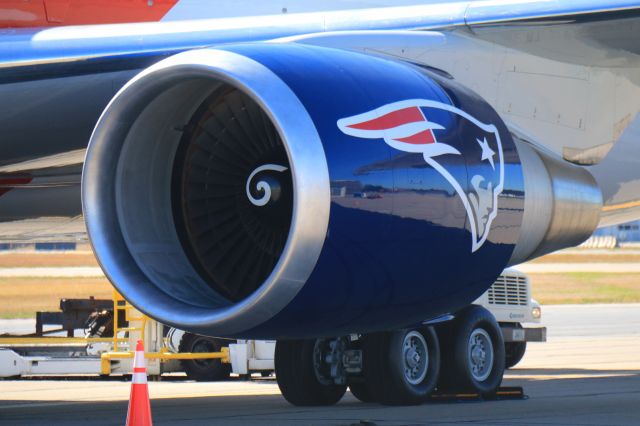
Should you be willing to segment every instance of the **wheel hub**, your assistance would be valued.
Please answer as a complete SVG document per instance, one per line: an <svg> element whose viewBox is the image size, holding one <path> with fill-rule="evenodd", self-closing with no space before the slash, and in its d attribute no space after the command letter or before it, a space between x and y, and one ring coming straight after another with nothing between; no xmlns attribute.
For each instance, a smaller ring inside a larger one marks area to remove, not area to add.
<svg viewBox="0 0 640 426"><path fill-rule="evenodd" d="M315 374L319 382L326 385L336 384L337 385L345 385L347 377L343 363L344 355L347 350L348 346L347 342L345 338L336 338L334 339L317 339L314 348L313 361Z"/></svg>
<svg viewBox="0 0 640 426"><path fill-rule="evenodd" d="M404 375L406 380L411 384L416 385L422 382L426 376L428 367L428 349L427 344L422 334L416 331L410 331L405 337L403 342L404 364Z"/></svg>
<svg viewBox="0 0 640 426"><path fill-rule="evenodd" d="M491 373L493 364L493 345L490 336L484 329L478 328L471 333L468 343L468 356L471 373L474 379L478 381L483 381L487 379Z"/></svg>
<svg viewBox="0 0 640 426"><path fill-rule="evenodd" d="M420 362L421 358L420 354L413 348L412 348L407 351L407 352L405 356L405 360L407 364L408 365L412 368L414 368L418 366Z"/></svg>

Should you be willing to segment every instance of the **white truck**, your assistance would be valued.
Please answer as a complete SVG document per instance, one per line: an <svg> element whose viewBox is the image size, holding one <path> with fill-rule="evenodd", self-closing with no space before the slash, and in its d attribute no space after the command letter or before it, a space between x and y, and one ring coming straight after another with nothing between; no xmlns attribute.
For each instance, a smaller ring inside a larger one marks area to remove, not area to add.
<svg viewBox="0 0 640 426"><path fill-rule="evenodd" d="M546 342L546 327L540 326L541 320L541 306L531 297L531 284L527 275L513 268L508 268L499 276L489 290L477 299L474 304L481 305L487 309L494 315L502 330L505 343L505 358L506 368L510 368L516 365L523 357L525 353L527 342Z"/></svg>

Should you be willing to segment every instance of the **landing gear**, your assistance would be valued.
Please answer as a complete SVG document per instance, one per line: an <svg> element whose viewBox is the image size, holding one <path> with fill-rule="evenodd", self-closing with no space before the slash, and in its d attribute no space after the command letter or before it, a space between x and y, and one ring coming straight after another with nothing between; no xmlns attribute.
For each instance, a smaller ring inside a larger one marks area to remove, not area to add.
<svg viewBox="0 0 640 426"><path fill-rule="evenodd" d="M430 395L436 387L440 366L440 351L437 337L434 330L430 327L415 329L406 329L388 332L370 334L363 338L363 371L365 382L368 392L374 400L386 405L413 405L423 403Z"/></svg>
<svg viewBox="0 0 640 426"><path fill-rule="evenodd" d="M371 394L366 384L362 378L360 381L350 381L349 385L349 389L355 398L364 403L369 403L376 402L376 400Z"/></svg>
<svg viewBox="0 0 640 426"><path fill-rule="evenodd" d="M479 306L471 306L456 314L454 320L438 325L437 334L433 327L427 326L345 337L305 340L278 341L276 345L275 368L278 384L285 398L294 405L333 405L342 398L348 385L353 395L362 402L376 402L387 405L412 405L424 403L436 389L454 393L467 392L476 393L485 398L493 397L501 383L505 366L505 350L501 331L492 313Z"/></svg>
<svg viewBox="0 0 640 426"><path fill-rule="evenodd" d="M503 339L501 331L493 315L485 309L479 306L471 306L458 314L452 323L443 325L439 331L440 341L443 353L443 366L439 388L443 390L459 392L464 391L476 393L487 399L494 396L502 381L505 365L505 352Z"/></svg>
<svg viewBox="0 0 640 426"><path fill-rule="evenodd" d="M346 379L342 384L340 379L336 380L332 375L331 367L338 364L327 357L331 357L331 343L323 339L299 340L278 341L275 350L275 369L278 385L285 399L295 406L313 406L332 405L338 402L347 390ZM335 338L334 342L340 340Z"/></svg>

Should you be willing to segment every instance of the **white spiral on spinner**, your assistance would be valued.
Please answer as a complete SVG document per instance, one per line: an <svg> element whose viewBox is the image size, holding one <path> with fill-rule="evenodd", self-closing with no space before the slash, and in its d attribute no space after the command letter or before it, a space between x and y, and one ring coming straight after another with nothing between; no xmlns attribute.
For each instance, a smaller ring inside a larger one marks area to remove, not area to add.
<svg viewBox="0 0 640 426"><path fill-rule="evenodd" d="M248 178L246 184L246 193L250 202L256 206L264 206L270 201L272 192L269 183L263 180L258 181L256 185L256 190L265 192L260 198L256 198L252 195L250 190L251 182L255 175L263 171L269 170L271 171L282 172L288 169L286 167L274 164L265 164L255 169Z"/></svg>

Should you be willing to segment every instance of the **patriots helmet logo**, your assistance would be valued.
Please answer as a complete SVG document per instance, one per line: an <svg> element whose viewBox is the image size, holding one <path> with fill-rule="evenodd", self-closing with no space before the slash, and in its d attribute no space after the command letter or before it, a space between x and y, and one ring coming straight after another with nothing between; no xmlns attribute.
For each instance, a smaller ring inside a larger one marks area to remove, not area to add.
<svg viewBox="0 0 640 426"><path fill-rule="evenodd" d="M452 186L461 199L469 220L472 239L471 251L475 252L485 243L498 210L498 197L503 192L504 174L504 162L502 145L497 128L492 124L484 123L462 110L451 105L436 101L421 99L413 99L388 104L367 112L337 120L337 126L345 134L359 138L374 139L383 139L388 145L397 150L412 153L422 153L425 162L440 173ZM443 155L464 155L470 182L460 182L447 170L446 161L440 161Z"/></svg>

